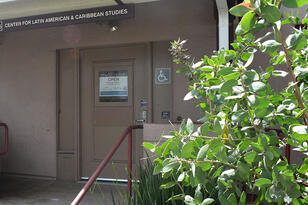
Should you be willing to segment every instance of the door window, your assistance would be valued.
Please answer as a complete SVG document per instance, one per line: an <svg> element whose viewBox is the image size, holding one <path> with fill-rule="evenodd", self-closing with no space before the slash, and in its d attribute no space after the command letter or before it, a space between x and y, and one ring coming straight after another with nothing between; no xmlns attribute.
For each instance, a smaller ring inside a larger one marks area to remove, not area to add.
<svg viewBox="0 0 308 205"><path fill-rule="evenodd" d="M128 72L127 70L124 70L120 71L105 71L99 72L99 94L98 92L99 98L99 102L128 102Z"/></svg>
<svg viewBox="0 0 308 205"><path fill-rule="evenodd" d="M133 64L132 61L120 61L122 62L98 63L94 63L95 75L94 85L95 89L95 106L132 106L132 68Z"/></svg>

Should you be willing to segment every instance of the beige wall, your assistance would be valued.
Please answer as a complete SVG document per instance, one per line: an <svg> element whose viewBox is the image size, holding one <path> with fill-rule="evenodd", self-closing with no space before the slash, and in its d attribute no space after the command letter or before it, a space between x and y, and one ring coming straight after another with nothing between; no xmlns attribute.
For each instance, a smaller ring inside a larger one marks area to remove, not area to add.
<svg viewBox="0 0 308 205"><path fill-rule="evenodd" d="M3 164L2 171L10 173L16 173L52 177L56 177L56 49L112 45L127 43L160 41L176 39L180 37L188 40L192 55L199 56L205 53L209 55L216 46L216 23L213 16L214 8L212 1L196 0L192 1L182 0L162 0L158 2L137 5L135 19L121 21L117 32L110 33L107 24L86 24L9 33L5 34L0 49L0 112L1 120L7 123L10 129L9 153ZM182 101L187 89L183 76L173 74L173 95L174 117L180 115L185 118L189 114L197 112L193 105Z"/></svg>

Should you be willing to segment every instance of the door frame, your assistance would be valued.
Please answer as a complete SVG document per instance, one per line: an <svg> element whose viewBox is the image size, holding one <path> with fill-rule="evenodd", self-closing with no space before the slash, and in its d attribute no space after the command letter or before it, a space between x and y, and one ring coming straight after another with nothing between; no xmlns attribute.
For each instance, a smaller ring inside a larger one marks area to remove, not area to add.
<svg viewBox="0 0 308 205"><path fill-rule="evenodd" d="M74 167L72 171L74 172L74 180L78 182L81 178L81 171L82 167L81 160L81 137L80 133L81 129L80 119L81 105L80 85L81 77L80 75L81 71L81 60L80 51L103 48L101 49L110 48L132 47L142 45L146 47L145 61L148 68L147 79L148 77L147 85L148 113L148 123L151 123L153 120L153 104L152 106L153 98L153 47L151 42L147 42L145 43L123 44L108 45L85 47L75 48L71 48L74 54L74 83L74 101L75 105L74 116L74 141L73 145L74 149L73 154L74 154L73 161ZM57 146L59 142L59 104L60 100L59 91L59 74L60 76L59 68L60 70L59 61L60 59L59 52L57 52L57 71L56 86L57 94L57 106L56 110L57 120ZM58 151L57 147L57 154L59 154L63 151ZM66 50L65 48L60 50Z"/></svg>

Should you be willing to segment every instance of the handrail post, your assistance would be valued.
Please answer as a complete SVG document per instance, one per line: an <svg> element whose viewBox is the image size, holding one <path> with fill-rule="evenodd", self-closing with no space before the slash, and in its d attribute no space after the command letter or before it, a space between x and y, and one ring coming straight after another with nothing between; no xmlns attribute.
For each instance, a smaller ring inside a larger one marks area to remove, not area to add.
<svg viewBox="0 0 308 205"><path fill-rule="evenodd" d="M127 183L128 194L131 195L132 191L132 184L131 180L132 174L131 175L132 167L132 127L129 128L128 137L128 185Z"/></svg>
<svg viewBox="0 0 308 205"><path fill-rule="evenodd" d="M94 182L99 175L103 169L107 164L113 155L120 145L124 140L129 132L130 128L127 128L118 141L112 148L105 158L104 159L99 165L90 178L79 193L76 197L71 204L72 205L78 205Z"/></svg>
<svg viewBox="0 0 308 205"><path fill-rule="evenodd" d="M121 136L117 143L115 144L107 155L97 168L88 181L80 191L71 204L72 205L78 205L94 182L99 175L103 169L107 164L115 152L123 141L128 135L128 189L128 193L131 194L132 192L132 184L131 180L132 176L131 172L132 170L132 130L135 129L143 129L143 125L137 125L133 126L129 126Z"/></svg>

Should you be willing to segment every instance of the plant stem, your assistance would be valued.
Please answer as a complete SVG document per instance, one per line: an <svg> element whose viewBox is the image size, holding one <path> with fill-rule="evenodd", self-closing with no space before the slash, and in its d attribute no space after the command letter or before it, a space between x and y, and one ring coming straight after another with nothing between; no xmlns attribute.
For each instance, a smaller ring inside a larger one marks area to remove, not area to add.
<svg viewBox="0 0 308 205"><path fill-rule="evenodd" d="M295 93L297 100L299 104L300 109L303 110L305 109L305 107L302 100L299 89L298 87L296 78L292 68L292 64L289 56L288 55L288 51L286 47L284 38L281 32L277 29L277 31L279 38L280 38L283 50L284 51L287 64L288 70L291 76L292 80L293 84L294 82ZM307 119L308 121L308 115L306 111L304 111L303 118L305 122L306 125L308 125Z"/></svg>
<svg viewBox="0 0 308 205"><path fill-rule="evenodd" d="M214 164L222 164L226 166L228 166L232 168L237 169L237 166L233 165L229 163L224 162L216 160L201 160L203 161L195 160L188 160L181 158L177 159L178 161L187 163L191 164L189 163L201 163L208 162Z"/></svg>
<svg viewBox="0 0 308 205"><path fill-rule="evenodd" d="M216 137L202 136L194 136L192 137L207 139L218 139L222 141L224 141L227 139ZM234 141L250 141L258 138L246 138L244 139L231 139Z"/></svg>
<svg viewBox="0 0 308 205"><path fill-rule="evenodd" d="M182 138L185 139L190 137L199 138L207 139L211 140L216 139L223 141L225 141L229 139L218 137L202 136L190 136L178 135ZM234 141L250 141L258 138L254 137L253 138L237 139L231 139Z"/></svg>
<svg viewBox="0 0 308 205"><path fill-rule="evenodd" d="M185 196L185 192L183 188L175 178L173 174L172 176L174 180L177 184L181 191L183 195L184 196Z"/></svg>
<svg viewBox="0 0 308 205"><path fill-rule="evenodd" d="M212 101L208 98L208 101L210 109L210 114L213 115Z"/></svg>

